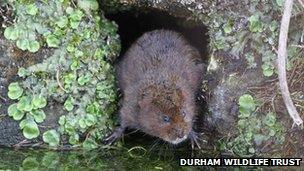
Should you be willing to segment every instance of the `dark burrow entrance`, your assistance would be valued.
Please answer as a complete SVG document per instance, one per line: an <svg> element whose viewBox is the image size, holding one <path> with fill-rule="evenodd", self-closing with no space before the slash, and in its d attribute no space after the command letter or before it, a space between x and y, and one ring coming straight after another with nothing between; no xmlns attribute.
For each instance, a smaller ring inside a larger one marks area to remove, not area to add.
<svg viewBox="0 0 304 171"><path fill-rule="evenodd" d="M140 37L143 33L154 30L159 29L165 29L174 30L181 33L189 42L193 46L198 49L205 63L207 64L208 58L208 42L209 38L207 32L208 32L207 27L203 24L199 22L185 18L181 17L177 17L170 15L166 12L159 10L151 8L146 8L142 9L134 9L125 11L115 12L105 12L105 16L110 20L115 21L119 27L118 31L121 39L122 48L120 57L122 56L135 40ZM134 145L147 145L142 142L147 142L148 148L152 148L155 144L152 142L158 141L148 136L146 136L141 133L135 132L137 133L132 133L125 137L125 142L129 143L130 141ZM200 115L206 111L206 105L203 99L198 99L198 103L200 110ZM178 147L189 147L190 142L180 144ZM200 128L201 123L198 123L197 125L199 130L202 130ZM197 95L202 97L202 91ZM107 8L102 10L107 11ZM198 120L204 120L203 118ZM162 144L163 142L159 143Z"/></svg>
<svg viewBox="0 0 304 171"><path fill-rule="evenodd" d="M183 34L190 43L200 51L202 57L206 60L208 55L207 47L209 38L207 32L207 27L203 24L186 18L176 17L170 15L166 12L159 10L151 8L146 8L142 9L135 9L133 10L114 13L106 13L105 16L109 19L115 21L119 27L118 31L121 39L122 48L121 55L129 48L132 43L144 33L150 31L158 29L167 29L174 30Z"/></svg>

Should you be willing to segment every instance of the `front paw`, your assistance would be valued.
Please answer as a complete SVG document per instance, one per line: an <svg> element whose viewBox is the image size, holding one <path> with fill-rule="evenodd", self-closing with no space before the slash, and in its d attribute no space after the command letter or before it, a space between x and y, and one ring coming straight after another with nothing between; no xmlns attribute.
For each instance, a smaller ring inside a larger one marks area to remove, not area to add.
<svg viewBox="0 0 304 171"><path fill-rule="evenodd" d="M200 144L198 140L199 140L199 138L196 132L192 131L191 131L189 135L189 136L191 143L191 147L193 151L195 146L196 145L198 149L202 149L201 148Z"/></svg>
<svg viewBox="0 0 304 171"><path fill-rule="evenodd" d="M122 127L117 127L111 135L107 137L102 140L102 143L106 145L113 145L117 140L121 138L125 129Z"/></svg>

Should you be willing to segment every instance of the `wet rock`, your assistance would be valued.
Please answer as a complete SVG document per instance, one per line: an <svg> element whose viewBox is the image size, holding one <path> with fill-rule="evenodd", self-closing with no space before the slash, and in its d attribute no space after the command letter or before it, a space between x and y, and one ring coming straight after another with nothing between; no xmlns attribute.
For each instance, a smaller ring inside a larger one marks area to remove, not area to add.
<svg viewBox="0 0 304 171"><path fill-rule="evenodd" d="M246 64L244 60L236 59L232 59L228 57L229 53L222 54L218 53L214 57L209 64L208 71L207 79L209 78L207 85L208 87L207 102L209 113L207 116L207 124L212 125L216 128L217 132L223 135L233 134L237 131L235 123L236 123L238 108L238 97L246 92L248 87L260 84L262 82L263 78L260 70L250 69L246 69Z"/></svg>

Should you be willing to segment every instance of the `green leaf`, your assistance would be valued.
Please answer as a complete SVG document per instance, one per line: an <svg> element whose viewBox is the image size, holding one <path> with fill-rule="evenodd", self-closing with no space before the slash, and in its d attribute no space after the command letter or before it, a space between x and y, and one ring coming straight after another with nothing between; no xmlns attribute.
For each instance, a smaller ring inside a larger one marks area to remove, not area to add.
<svg viewBox="0 0 304 171"><path fill-rule="evenodd" d="M273 69L266 69L268 70L263 70L263 75L267 77L268 77L272 76L274 72Z"/></svg>
<svg viewBox="0 0 304 171"><path fill-rule="evenodd" d="M67 7L66 10L67 15L68 14L72 14L74 11L75 10L71 7Z"/></svg>
<svg viewBox="0 0 304 171"><path fill-rule="evenodd" d="M8 97L11 99L18 99L23 93L23 89L19 86L18 82L14 82L10 84L8 88Z"/></svg>
<svg viewBox="0 0 304 171"><path fill-rule="evenodd" d="M27 29L30 29L23 32L26 32L27 36L26 39L28 39L30 43L31 42L36 41L36 32L34 31L35 27L34 29L34 24L30 23L30 26L28 26L29 28Z"/></svg>
<svg viewBox="0 0 304 171"><path fill-rule="evenodd" d="M37 123L41 123L45 120L46 116L43 110L33 110L35 111L31 111L30 113L34 118Z"/></svg>
<svg viewBox="0 0 304 171"><path fill-rule="evenodd" d="M18 76L24 78L29 75L28 71L24 68L22 67L21 66L18 70Z"/></svg>
<svg viewBox="0 0 304 171"><path fill-rule="evenodd" d="M32 110L33 108L33 106L31 102L32 101L32 97L30 96L25 96L21 97L17 105L17 108L21 111L28 111L28 112Z"/></svg>
<svg viewBox="0 0 304 171"><path fill-rule="evenodd" d="M72 73L70 73L64 76L64 83L68 85L73 83L73 82L76 78L76 76Z"/></svg>
<svg viewBox="0 0 304 171"><path fill-rule="evenodd" d="M31 5L27 5L26 8L27 13L31 15L36 15L38 13L38 9L35 4L29 4Z"/></svg>
<svg viewBox="0 0 304 171"><path fill-rule="evenodd" d="M252 15L249 19L250 25L249 23L249 28L251 32L262 32L263 28L262 21L261 23L260 18L258 14L254 14L256 15Z"/></svg>
<svg viewBox="0 0 304 171"><path fill-rule="evenodd" d="M19 170L30 171L36 171L36 170L38 171L39 165L38 160L37 162L36 158L32 157L28 157L24 159L22 163L22 169Z"/></svg>
<svg viewBox="0 0 304 171"><path fill-rule="evenodd" d="M60 43L60 41L56 36L51 34L52 35L48 35L46 38L46 41L49 47L58 47Z"/></svg>
<svg viewBox="0 0 304 171"><path fill-rule="evenodd" d="M233 28L233 24L234 24L232 20L230 20L225 24L224 28L224 32L227 34L231 33Z"/></svg>
<svg viewBox="0 0 304 171"><path fill-rule="evenodd" d="M17 47L22 50L24 51L28 49L29 49L29 40L25 39L18 39L16 43Z"/></svg>
<svg viewBox="0 0 304 171"><path fill-rule="evenodd" d="M263 74L264 76L268 77L273 75L274 74L274 70L271 66L267 64L263 64L262 66Z"/></svg>
<svg viewBox="0 0 304 171"><path fill-rule="evenodd" d="M274 114L272 113L268 113L265 118L264 121L266 125L270 127L275 125L276 121L276 118Z"/></svg>
<svg viewBox="0 0 304 171"><path fill-rule="evenodd" d="M33 53L37 52L39 50L40 46L39 42L37 41L31 41L30 43L29 41L29 46L28 50Z"/></svg>
<svg viewBox="0 0 304 171"><path fill-rule="evenodd" d="M86 123L84 118L81 118L79 121L79 126L84 129L87 127Z"/></svg>
<svg viewBox="0 0 304 171"><path fill-rule="evenodd" d="M240 96L239 101L239 106L244 108L250 111L254 111L256 106L254 100L252 96L248 94L243 94L245 95Z"/></svg>
<svg viewBox="0 0 304 171"><path fill-rule="evenodd" d="M249 148L248 151L249 153L254 154L255 153L255 149L253 148Z"/></svg>
<svg viewBox="0 0 304 171"><path fill-rule="evenodd" d="M102 58L105 54L104 50L100 49L102 48L97 48L94 53L94 57L97 58Z"/></svg>
<svg viewBox="0 0 304 171"><path fill-rule="evenodd" d="M43 25L39 23L34 23L34 26L37 32L42 35L47 34L51 33L50 32L47 27L46 27Z"/></svg>
<svg viewBox="0 0 304 171"><path fill-rule="evenodd" d="M251 115L251 111L246 108L242 107L239 107L239 113L240 111L239 117L242 118L246 118L250 116Z"/></svg>
<svg viewBox="0 0 304 171"><path fill-rule="evenodd" d="M74 10L73 13L72 11L69 17L70 19L70 24L71 28L76 29L79 25L81 20L84 15L82 11L77 9L78 10Z"/></svg>
<svg viewBox="0 0 304 171"><path fill-rule="evenodd" d="M71 70L76 70L77 69L79 65L77 60L74 60L70 66Z"/></svg>
<svg viewBox="0 0 304 171"><path fill-rule="evenodd" d="M23 129L28 121L28 119L24 119L19 123L19 127L22 129Z"/></svg>
<svg viewBox="0 0 304 171"><path fill-rule="evenodd" d="M70 19L73 21L80 21L84 15L82 11L78 9L74 10L70 15Z"/></svg>
<svg viewBox="0 0 304 171"><path fill-rule="evenodd" d="M75 47L71 44L69 44L66 49L68 52L72 52L75 51Z"/></svg>
<svg viewBox="0 0 304 171"><path fill-rule="evenodd" d="M72 135L69 137L69 143L73 145L75 145L79 143L79 135L76 133Z"/></svg>
<svg viewBox="0 0 304 171"><path fill-rule="evenodd" d="M272 129L269 129L269 136L274 136L276 134L276 130Z"/></svg>
<svg viewBox="0 0 304 171"><path fill-rule="evenodd" d="M89 82L90 82L92 75L89 73L86 74L81 76L80 76L77 81L78 81L78 84L82 86Z"/></svg>
<svg viewBox="0 0 304 171"><path fill-rule="evenodd" d="M49 144L50 146L55 147L59 145L60 140L60 136L58 132L56 130L52 129L53 130L46 131L43 135L43 140L44 142Z"/></svg>
<svg viewBox="0 0 304 171"><path fill-rule="evenodd" d="M9 26L11 27L7 27L4 32L4 35L6 39L13 40L17 40L18 38L18 32L16 28L15 30L13 26Z"/></svg>
<svg viewBox="0 0 304 171"><path fill-rule="evenodd" d="M87 138L83 143L83 148L86 150L90 150L95 149L99 146L98 145L93 139L89 138Z"/></svg>
<svg viewBox="0 0 304 171"><path fill-rule="evenodd" d="M85 85L86 81L87 82L84 76L80 76L82 77L79 77L77 81L78 81L78 84L82 86Z"/></svg>
<svg viewBox="0 0 304 171"><path fill-rule="evenodd" d="M83 38L84 37L86 39L90 39L92 32L88 29L87 28L84 32Z"/></svg>
<svg viewBox="0 0 304 171"><path fill-rule="evenodd" d="M284 0L276 0L277 5L281 7L284 5Z"/></svg>
<svg viewBox="0 0 304 171"><path fill-rule="evenodd" d="M97 1L95 0L78 0L77 3L78 7L86 11L94 10L94 11L99 9L99 6Z"/></svg>
<svg viewBox="0 0 304 171"><path fill-rule="evenodd" d="M56 23L58 26L58 27L63 28L66 26L67 26L68 22L68 18L65 16L61 16L63 17L60 17Z"/></svg>
<svg viewBox="0 0 304 171"><path fill-rule="evenodd" d="M24 120L25 122L23 126L23 135L28 139L32 139L38 137L40 133L39 129L36 123L37 122L35 122L32 120L27 119L29 120Z"/></svg>
<svg viewBox="0 0 304 171"><path fill-rule="evenodd" d="M65 33L64 29L60 29L59 27L56 27L53 33L53 35L57 36L57 38L62 38Z"/></svg>
<svg viewBox="0 0 304 171"><path fill-rule="evenodd" d="M60 158L58 154L56 153L58 152L46 152L43 157L42 161L42 165L45 167L49 169L52 168L53 170L57 170L55 169L58 168L58 164L60 163Z"/></svg>
<svg viewBox="0 0 304 171"><path fill-rule="evenodd" d="M94 115L90 114L87 114L85 118L85 122L88 127L89 127L95 124L96 123L96 119Z"/></svg>
<svg viewBox="0 0 304 171"><path fill-rule="evenodd" d="M94 103L87 105L86 110L86 112L94 115L99 115L100 113L100 108L101 108L98 102L95 101Z"/></svg>
<svg viewBox="0 0 304 171"><path fill-rule="evenodd" d="M75 55L78 59L78 57L82 57L84 54L82 51L78 50L75 51Z"/></svg>
<svg viewBox="0 0 304 171"><path fill-rule="evenodd" d="M61 116L59 119L58 123L61 125L64 125L66 122L66 116Z"/></svg>
<svg viewBox="0 0 304 171"><path fill-rule="evenodd" d="M76 29L77 29L80 23L79 21L72 21L70 22L71 28Z"/></svg>
<svg viewBox="0 0 304 171"><path fill-rule="evenodd" d="M8 107L8 115L14 118L14 120L21 120L23 118L24 114L24 112L21 112L21 111L17 109L17 103L15 103L11 105Z"/></svg>
<svg viewBox="0 0 304 171"><path fill-rule="evenodd" d="M34 106L35 109L42 108L44 108L46 106L47 102L47 101L43 96L39 95L34 95L32 102Z"/></svg>
<svg viewBox="0 0 304 171"><path fill-rule="evenodd" d="M68 111L72 111L74 107L73 102L73 101L72 97L71 97L67 98L67 99L64 104L65 109Z"/></svg>

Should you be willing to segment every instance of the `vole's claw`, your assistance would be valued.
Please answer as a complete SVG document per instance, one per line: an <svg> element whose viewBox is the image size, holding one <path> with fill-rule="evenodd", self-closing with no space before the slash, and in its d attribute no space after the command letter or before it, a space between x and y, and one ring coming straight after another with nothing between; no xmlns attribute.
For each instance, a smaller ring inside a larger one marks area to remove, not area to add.
<svg viewBox="0 0 304 171"><path fill-rule="evenodd" d="M195 146L195 145L199 148L197 149L201 149L201 147L198 141L199 138L198 137L196 133L192 131L192 133L191 131L189 136L191 141L191 147L193 151Z"/></svg>
<svg viewBox="0 0 304 171"><path fill-rule="evenodd" d="M104 144L109 145L113 145L115 141L121 137L124 131L124 128L122 127L117 127L113 133L109 136L103 139L102 142Z"/></svg>
<svg viewBox="0 0 304 171"><path fill-rule="evenodd" d="M116 140L116 138L113 132L111 135L107 137L102 140L102 143L106 145L112 145Z"/></svg>

